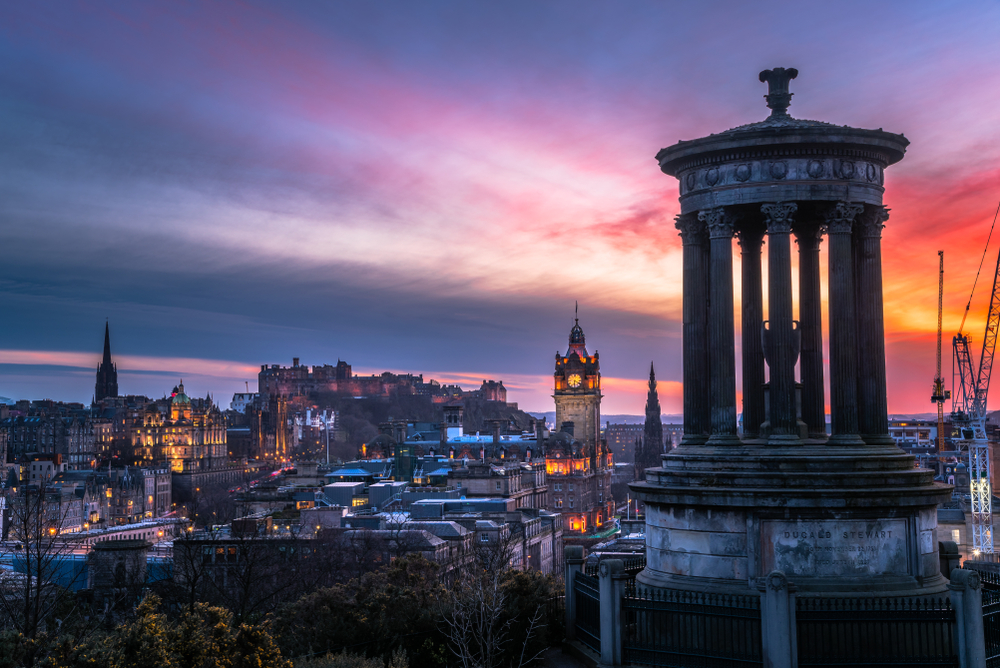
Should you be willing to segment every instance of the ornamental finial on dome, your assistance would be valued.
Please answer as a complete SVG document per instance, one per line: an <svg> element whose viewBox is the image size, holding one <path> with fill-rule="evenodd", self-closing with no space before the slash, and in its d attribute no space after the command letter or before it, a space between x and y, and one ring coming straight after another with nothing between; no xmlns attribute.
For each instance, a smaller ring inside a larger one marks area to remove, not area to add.
<svg viewBox="0 0 1000 668"><path fill-rule="evenodd" d="M581 346L585 345L585 337L582 329L579 325L578 312L578 301L575 305L574 326L572 327L569 339L570 346L578 345Z"/></svg>
<svg viewBox="0 0 1000 668"><path fill-rule="evenodd" d="M775 68L760 72L759 81L768 83L769 91L765 97L768 107L772 110L771 117L779 117L786 116L792 95L789 91L789 81L797 77L798 71L794 68Z"/></svg>
<svg viewBox="0 0 1000 668"><path fill-rule="evenodd" d="M583 331L579 324L578 313L578 304L575 312L574 323L569 336L569 348L566 354L567 358L576 353L581 359L589 356L585 343L585 336Z"/></svg>

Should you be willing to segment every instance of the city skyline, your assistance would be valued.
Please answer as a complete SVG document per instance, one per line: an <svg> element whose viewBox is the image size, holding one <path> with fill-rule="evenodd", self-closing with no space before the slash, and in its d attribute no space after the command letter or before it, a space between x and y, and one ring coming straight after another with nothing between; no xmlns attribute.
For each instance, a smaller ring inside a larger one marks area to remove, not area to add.
<svg viewBox="0 0 1000 668"><path fill-rule="evenodd" d="M936 322L937 253L945 250L945 361L969 294L999 195L999 48L990 32L1000 9L987 3L941 8L934 2L812 8L724 3L689 8L645 3L611 9L594 4L378 6L248 5L199 7L107 5L96 11L15 5L0 10L0 55L14 66L0 72L0 171L0 293L6 305L0 336L0 396L89 402L108 317L121 392L159 396L183 378L195 395L213 394L222 405L266 364L352 362L357 373L406 372L471 387L484 379L503 380L510 400L533 412L552 409L552 350L564 351L577 299L589 350L601 351L606 413L642 413L650 361L655 362L664 414L680 413L680 243L672 222L678 209L676 181L658 172L653 156L664 146L766 117L757 71L776 66L796 67L792 116L903 133L911 142L906 158L887 172L885 201L893 212L884 233L885 305L890 413L929 412ZM966 330L980 346L995 248L988 254ZM870 16L870 30L852 30L854 7Z"/></svg>

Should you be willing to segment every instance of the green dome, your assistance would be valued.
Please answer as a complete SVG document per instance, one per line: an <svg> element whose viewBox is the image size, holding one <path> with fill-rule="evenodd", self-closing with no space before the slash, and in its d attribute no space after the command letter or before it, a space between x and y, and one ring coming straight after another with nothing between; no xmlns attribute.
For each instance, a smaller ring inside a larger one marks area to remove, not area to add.
<svg viewBox="0 0 1000 668"><path fill-rule="evenodd" d="M183 383L173 389L172 396L172 404L190 404L191 402L190 398L185 393Z"/></svg>

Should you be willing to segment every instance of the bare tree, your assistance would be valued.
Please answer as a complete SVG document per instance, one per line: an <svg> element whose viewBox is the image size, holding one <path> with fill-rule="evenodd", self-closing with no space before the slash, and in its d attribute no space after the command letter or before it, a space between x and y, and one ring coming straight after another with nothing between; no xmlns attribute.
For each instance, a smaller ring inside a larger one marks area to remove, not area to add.
<svg viewBox="0 0 1000 668"><path fill-rule="evenodd" d="M527 650L530 641L536 634L543 617L543 608L539 606L531 612L526 634L522 638L515 637L515 618L508 614L508 595L504 587L502 573L483 571L466 576L452 592L452 611L443 619L449 648L463 668L499 668L504 665L519 668L532 662L541 652L528 655Z"/></svg>
<svg viewBox="0 0 1000 668"><path fill-rule="evenodd" d="M519 634L516 616L511 614L510 597L505 586L520 538L505 523L489 535L490 541L477 541L475 549L476 564L465 570L457 586L452 589L452 611L443 619L449 647L463 668L499 668L504 665L520 668L534 661L542 652L528 654L528 647L542 623L544 611L540 605L529 611L528 625L523 635Z"/></svg>
<svg viewBox="0 0 1000 668"><path fill-rule="evenodd" d="M274 610L282 603L297 598L305 591L309 583L309 559L312 553L311 541L303 540L294 535L276 536L268 534L266 521L247 518L233 523L230 531L192 532L174 542L174 595L177 601L190 611L199 602L207 602L224 607L232 613L237 623L250 622Z"/></svg>
<svg viewBox="0 0 1000 668"><path fill-rule="evenodd" d="M44 479L39 484L20 486L4 491L9 514L7 540L0 544L0 555L10 558L15 566L14 573L0 571L0 612L3 626L17 631L26 641L25 665L32 666L38 657L39 645L36 641L50 632L55 632L61 623L56 613L64 613L73 600L71 588L86 577L86 560L73 558L78 546L72 535L65 532L75 498L63 499L59 490L51 488Z"/></svg>

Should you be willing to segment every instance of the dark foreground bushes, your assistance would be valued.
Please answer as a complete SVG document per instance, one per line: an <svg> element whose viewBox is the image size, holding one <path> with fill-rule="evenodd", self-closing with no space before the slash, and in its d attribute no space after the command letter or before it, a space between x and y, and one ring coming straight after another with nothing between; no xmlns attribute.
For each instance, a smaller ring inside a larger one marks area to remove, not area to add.
<svg viewBox="0 0 1000 668"><path fill-rule="evenodd" d="M0 668L366 668L450 667L472 664L501 667L525 665L541 651L562 639L562 620L552 604L562 593L562 583L536 572L469 570L457 583L441 584L437 565L416 555L397 559L386 568L339 585L317 590L265 617L237 621L229 610L203 603L181 606L164 604L156 594L148 594L132 610L103 623L81 609L69 612L31 639L11 629L0 630Z"/></svg>

